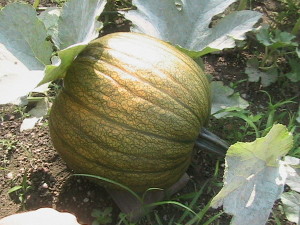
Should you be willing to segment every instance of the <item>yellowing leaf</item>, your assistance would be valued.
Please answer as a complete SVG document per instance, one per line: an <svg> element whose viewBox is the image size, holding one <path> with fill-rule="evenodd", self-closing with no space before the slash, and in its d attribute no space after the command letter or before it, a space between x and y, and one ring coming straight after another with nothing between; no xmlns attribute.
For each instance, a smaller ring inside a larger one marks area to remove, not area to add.
<svg viewBox="0 0 300 225"><path fill-rule="evenodd" d="M292 136L288 131L286 127L280 124L276 124L265 137L259 138L253 142L244 143L240 142L235 144L230 147L226 155L225 161L226 165L224 176L224 185L220 192L215 197L212 202L211 206L216 208L222 205L225 212L234 216L230 224L237 225L243 224L260 225L265 224L268 218L274 203L281 195L287 174L286 176L285 164L280 160L293 147L293 140Z"/></svg>

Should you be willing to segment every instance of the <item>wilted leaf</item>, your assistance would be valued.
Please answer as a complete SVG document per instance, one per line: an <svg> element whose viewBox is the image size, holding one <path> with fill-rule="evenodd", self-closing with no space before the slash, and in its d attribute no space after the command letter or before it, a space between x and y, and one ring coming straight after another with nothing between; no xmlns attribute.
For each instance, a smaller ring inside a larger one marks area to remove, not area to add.
<svg viewBox="0 0 300 225"><path fill-rule="evenodd" d="M286 176L285 166L280 160L283 156L287 154L290 149L293 145L293 138L285 126L278 124L273 126L269 133L265 137L256 139L254 142L247 142L245 143L239 142L231 146L227 152L225 160L226 166L224 176L224 185L220 192L213 198L211 205L216 208L222 205L225 212L234 216L230 224L235 225L247 224L256 225L264 225L268 218L274 203L280 196L283 190Z"/></svg>
<svg viewBox="0 0 300 225"><path fill-rule="evenodd" d="M252 26L256 23L261 16L260 13L252 11L238 11L226 16L222 19L211 29L210 24L214 16L221 13L231 4L236 0L217 0L211 1L193 0L195 1L154 0L150 1L146 0L133 0L133 4L137 6L137 10L132 10L125 13L125 17L133 23L132 31L137 32L144 33L158 38L194 52L193 55L197 52L197 56L203 55L208 53L226 48L231 48L235 46L235 40L241 40L245 39L245 33L252 30Z"/></svg>
<svg viewBox="0 0 300 225"><path fill-rule="evenodd" d="M255 58L253 58L247 61L247 66L245 70L245 72L248 76L248 80L251 82L258 82L260 81L263 87L266 87L277 81L278 77L278 72L276 68L272 68L265 72L261 71L258 67L259 67L259 63L257 59Z"/></svg>
<svg viewBox="0 0 300 225"><path fill-rule="evenodd" d="M281 200L283 204L283 208L286 216L288 220L297 224L300 224L300 194L296 192L286 192L281 195Z"/></svg>
<svg viewBox="0 0 300 225"><path fill-rule="evenodd" d="M22 122L21 127L20 125L20 130L21 132L25 130L28 130L34 128L35 124L41 120L41 118L33 117L29 117L31 118L25 118Z"/></svg>
<svg viewBox="0 0 300 225"><path fill-rule="evenodd" d="M25 118L22 123L20 129L21 132L25 130L32 129L35 125L38 122L42 120L45 115L47 115L48 112L51 106L51 104L48 100L47 98L43 98L43 99L39 101L35 107L28 112L31 116L30 118Z"/></svg>
<svg viewBox="0 0 300 225"><path fill-rule="evenodd" d="M51 104L48 100L47 98L44 98L38 102L35 107L28 112L29 115L31 115L31 117L27 118L24 119L21 125L20 130L21 132L25 130L28 130L33 128L37 122L41 121L45 115L47 115L48 112L51 106Z"/></svg>
<svg viewBox="0 0 300 225"><path fill-rule="evenodd" d="M243 109L247 108L249 106L248 102L240 97L238 93L234 93L234 90L229 87L224 85L222 81L214 81L211 83L212 95L212 105L211 112L216 118L220 118L228 114L225 112L217 113L218 111L233 107L237 107Z"/></svg>

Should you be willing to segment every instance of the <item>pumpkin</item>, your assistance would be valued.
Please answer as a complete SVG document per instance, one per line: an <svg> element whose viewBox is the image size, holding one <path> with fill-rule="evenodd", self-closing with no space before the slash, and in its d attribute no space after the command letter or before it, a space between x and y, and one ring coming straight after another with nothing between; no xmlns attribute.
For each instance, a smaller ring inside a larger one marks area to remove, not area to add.
<svg viewBox="0 0 300 225"><path fill-rule="evenodd" d="M164 188L169 187L181 178L190 164L194 144L200 131L210 114L210 92L209 83L204 73L194 61L183 53L167 43L152 37L136 33L121 32L107 35L91 42L87 47L76 59L67 72L64 82L64 87L55 100L51 111L49 123L53 145L70 168L77 172L101 176L123 184L135 191L142 192L151 187Z"/></svg>

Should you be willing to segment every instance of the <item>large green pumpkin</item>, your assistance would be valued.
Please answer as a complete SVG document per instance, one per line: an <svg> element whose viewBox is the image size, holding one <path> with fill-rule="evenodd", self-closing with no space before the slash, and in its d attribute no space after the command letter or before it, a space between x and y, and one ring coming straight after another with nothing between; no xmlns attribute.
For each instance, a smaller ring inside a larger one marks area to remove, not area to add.
<svg viewBox="0 0 300 225"><path fill-rule="evenodd" d="M194 143L202 127L205 123L210 113L210 90L208 80L198 65L187 56L167 43L145 35L134 33L115 33L107 35L92 42L87 47L77 58L69 69L64 81L64 86L53 105L50 117L50 131L54 146L66 162L68 166L77 172L102 176L126 185L136 191L143 191L151 187L167 188L180 179L190 164Z"/></svg>

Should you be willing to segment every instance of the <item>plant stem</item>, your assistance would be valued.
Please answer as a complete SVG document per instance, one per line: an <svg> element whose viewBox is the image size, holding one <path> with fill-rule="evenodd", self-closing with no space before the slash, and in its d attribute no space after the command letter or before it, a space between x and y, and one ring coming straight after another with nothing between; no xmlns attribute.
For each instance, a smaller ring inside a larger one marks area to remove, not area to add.
<svg viewBox="0 0 300 225"><path fill-rule="evenodd" d="M299 17L293 28L291 32L291 34L296 35L297 35L297 34L300 30L300 19Z"/></svg>
<svg viewBox="0 0 300 225"><path fill-rule="evenodd" d="M248 6L247 2L248 4L248 0L240 0L237 10L238 11L244 10L247 9L247 4Z"/></svg>
<svg viewBox="0 0 300 225"><path fill-rule="evenodd" d="M203 128L195 143L196 146L200 149L206 150L206 151L214 153L224 157L229 147L229 145L223 140L216 135L209 131L204 128Z"/></svg>
<svg viewBox="0 0 300 225"><path fill-rule="evenodd" d="M40 4L40 0L34 0L33 6L36 10L39 4Z"/></svg>
<svg viewBox="0 0 300 225"><path fill-rule="evenodd" d="M259 67L265 67L266 61L268 60L269 56L269 49L266 45L265 47L265 52L262 60Z"/></svg>

